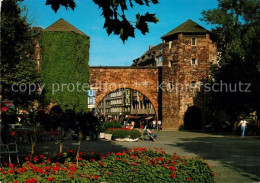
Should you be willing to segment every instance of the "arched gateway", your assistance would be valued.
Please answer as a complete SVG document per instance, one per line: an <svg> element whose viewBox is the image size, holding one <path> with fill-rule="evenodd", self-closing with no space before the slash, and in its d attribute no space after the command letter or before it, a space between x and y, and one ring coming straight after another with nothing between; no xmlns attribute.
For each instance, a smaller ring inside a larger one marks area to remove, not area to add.
<svg viewBox="0 0 260 183"><path fill-rule="evenodd" d="M159 111L158 98L159 100L158 91L158 87L159 77L158 79L159 67L115 67L107 66L109 67L101 66L91 66L90 69L90 83L91 89L96 89L96 104L98 105L105 96L111 92L116 90L125 88L135 90L143 94L149 99L153 106L155 110L156 115L158 118Z"/></svg>

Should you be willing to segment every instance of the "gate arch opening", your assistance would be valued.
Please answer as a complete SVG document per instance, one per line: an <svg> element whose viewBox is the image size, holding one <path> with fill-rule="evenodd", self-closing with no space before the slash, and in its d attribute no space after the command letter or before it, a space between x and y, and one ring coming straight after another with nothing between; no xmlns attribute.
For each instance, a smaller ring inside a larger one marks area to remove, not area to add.
<svg viewBox="0 0 260 183"><path fill-rule="evenodd" d="M104 116L108 118L117 120L121 122L122 122L127 119L141 119L139 120L145 119L148 121L153 119L157 119L157 110L153 103L146 95L139 91L135 89L127 88L120 88L115 90L107 92L106 92L105 96L104 96L97 101L98 107L99 112Z"/></svg>

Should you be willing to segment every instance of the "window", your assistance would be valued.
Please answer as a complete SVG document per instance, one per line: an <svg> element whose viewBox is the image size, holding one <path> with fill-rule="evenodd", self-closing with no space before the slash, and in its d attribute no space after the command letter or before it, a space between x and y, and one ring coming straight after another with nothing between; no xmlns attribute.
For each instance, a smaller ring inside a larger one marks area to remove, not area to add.
<svg viewBox="0 0 260 183"><path fill-rule="evenodd" d="M162 56L158 56L157 59L157 66L162 66L163 58Z"/></svg>
<svg viewBox="0 0 260 183"><path fill-rule="evenodd" d="M192 46L196 46L196 38L192 38L191 42L192 44Z"/></svg>
<svg viewBox="0 0 260 183"><path fill-rule="evenodd" d="M192 58L191 63L192 66L198 65L198 60L197 62L196 58Z"/></svg>
<svg viewBox="0 0 260 183"><path fill-rule="evenodd" d="M173 48L172 47L172 41L169 41L169 49Z"/></svg>
<svg viewBox="0 0 260 183"><path fill-rule="evenodd" d="M173 65L173 61L171 61L173 60L169 61L169 65L167 66L172 67Z"/></svg>
<svg viewBox="0 0 260 183"><path fill-rule="evenodd" d="M191 86L192 88L196 87L196 81L192 81L191 84Z"/></svg>

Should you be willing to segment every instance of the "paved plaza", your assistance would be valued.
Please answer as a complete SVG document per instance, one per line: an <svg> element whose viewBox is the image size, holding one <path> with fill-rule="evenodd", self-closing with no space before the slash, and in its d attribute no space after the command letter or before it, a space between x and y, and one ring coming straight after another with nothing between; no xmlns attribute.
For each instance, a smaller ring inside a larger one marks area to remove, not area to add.
<svg viewBox="0 0 260 183"><path fill-rule="evenodd" d="M260 182L260 137L246 137L244 138L236 136L220 135L216 135L192 132L174 131L158 131L159 138L156 142L139 140L139 142L130 142L100 141L82 141L81 151L86 152L92 151L100 153L120 151L137 147L141 147L154 148L152 147L163 148L168 153L176 153L181 156L199 156L208 162L212 167L216 174L217 182L224 183L245 183ZM36 150L37 153L49 152L50 153L58 152L59 146L59 141L50 141L52 142L38 143ZM71 145L77 141L65 140L64 144L65 150L70 149L76 150L76 146ZM30 145L24 145L19 147L23 154L30 153Z"/></svg>

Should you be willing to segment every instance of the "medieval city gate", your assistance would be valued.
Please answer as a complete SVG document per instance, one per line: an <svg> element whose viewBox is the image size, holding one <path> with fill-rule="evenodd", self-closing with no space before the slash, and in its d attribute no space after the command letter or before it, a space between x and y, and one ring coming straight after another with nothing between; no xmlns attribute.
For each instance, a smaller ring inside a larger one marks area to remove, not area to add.
<svg viewBox="0 0 260 183"><path fill-rule="evenodd" d="M120 67L114 66L116 67L106 66L90 66L90 83L91 89L96 89L96 102L97 106L101 102L103 98L111 92L116 90L125 88L135 90L143 94L149 99L155 110L157 118L160 117L160 107L159 103L160 98L158 90L158 83L160 79L160 67Z"/></svg>

